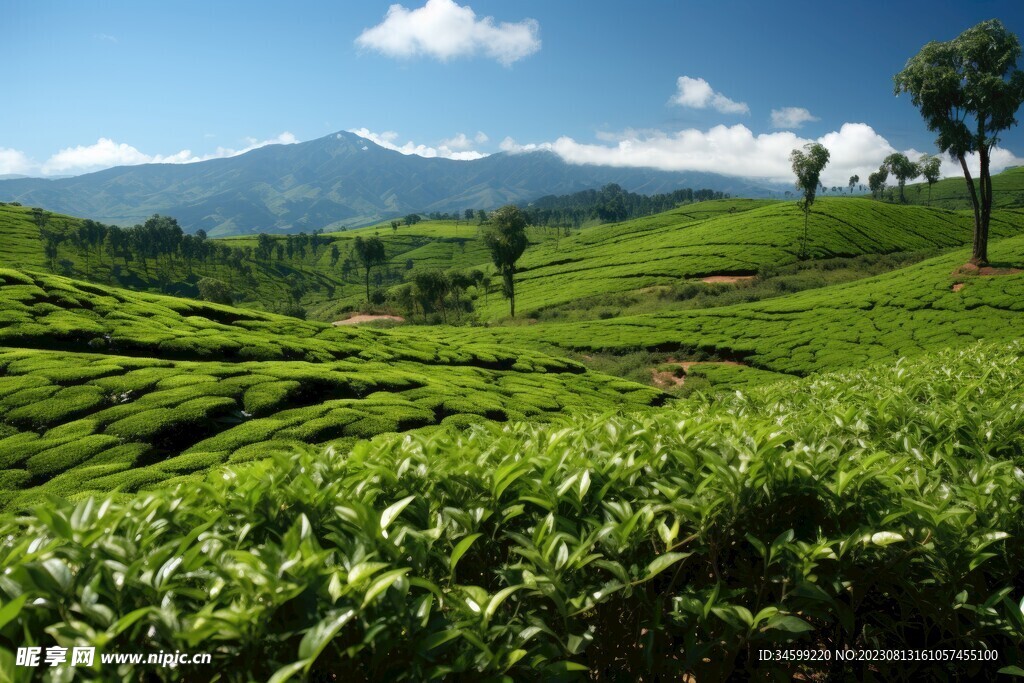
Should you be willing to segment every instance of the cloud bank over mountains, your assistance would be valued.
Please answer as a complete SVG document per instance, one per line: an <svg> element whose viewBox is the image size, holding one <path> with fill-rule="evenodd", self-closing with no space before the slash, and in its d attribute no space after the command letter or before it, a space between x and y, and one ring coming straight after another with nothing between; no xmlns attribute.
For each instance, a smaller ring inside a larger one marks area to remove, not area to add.
<svg viewBox="0 0 1024 683"><path fill-rule="evenodd" d="M236 156L270 144L293 144L299 142L294 134L286 131L270 139L244 138L245 145L240 148L217 147L213 153L195 155L187 148L171 154L148 154L127 143L119 143L110 138L100 137L96 143L63 148L41 163L37 162L18 150L0 148L0 174L41 175L45 176L76 175L118 166L126 166L153 163L165 163L184 164L212 159Z"/></svg>

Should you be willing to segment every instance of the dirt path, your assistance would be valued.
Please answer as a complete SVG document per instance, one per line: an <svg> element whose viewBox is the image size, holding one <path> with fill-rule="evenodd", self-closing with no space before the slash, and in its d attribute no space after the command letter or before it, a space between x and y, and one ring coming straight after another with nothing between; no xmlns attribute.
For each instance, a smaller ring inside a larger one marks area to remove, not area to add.
<svg viewBox="0 0 1024 683"><path fill-rule="evenodd" d="M655 385L661 387L680 387L685 384L686 376L679 377L671 372L665 371L658 371L656 368L652 368L652 380ZM691 368L698 365L746 366L745 363L734 361L678 361L673 359L669 359L663 364L673 364L682 368L684 373L688 373Z"/></svg>
<svg viewBox="0 0 1024 683"><path fill-rule="evenodd" d="M346 319L333 322L332 325L337 326L352 325L370 322L380 320L384 320L398 322L404 322L404 318L399 316L389 315L379 315L359 314Z"/></svg>
<svg viewBox="0 0 1024 683"><path fill-rule="evenodd" d="M714 275L701 278L702 282L710 284L724 283L733 284L742 281L747 281L755 279L756 275L738 275L734 276L726 275Z"/></svg>

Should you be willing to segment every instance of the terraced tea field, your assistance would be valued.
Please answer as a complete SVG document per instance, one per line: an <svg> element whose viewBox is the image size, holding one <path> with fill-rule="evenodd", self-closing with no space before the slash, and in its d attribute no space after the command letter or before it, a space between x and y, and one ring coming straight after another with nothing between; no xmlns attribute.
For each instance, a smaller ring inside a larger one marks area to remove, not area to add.
<svg viewBox="0 0 1024 683"><path fill-rule="evenodd" d="M688 207L651 217L609 226L598 226L561 241L557 248L550 242L525 252L517 276L517 306L527 317L535 310L578 299L634 291L678 282L683 279L726 274L754 274L766 267L797 262L803 226L803 215L793 202L751 202L730 204L730 210L713 216L688 213ZM896 206L859 198L822 198L815 204L810 220L808 247L812 258L823 258L950 248L970 243L973 217L967 214L909 206ZM1013 210L994 213L991 227L993 238L1024 233L1024 215ZM480 309L485 317L507 316L507 304L496 297Z"/></svg>
<svg viewBox="0 0 1024 683"><path fill-rule="evenodd" d="M704 352L725 359L740 360L759 369L799 375L846 368L947 347L959 347L979 340L1006 341L1020 338L1024 329L1024 274L990 277L952 277L951 272L967 260L969 252L957 251L869 279L747 304L572 323L541 323L512 328L472 329L466 337L481 341L538 345L585 352L625 353L645 348L672 352ZM1024 236L993 241L989 254L994 262L1024 263ZM962 282L965 286L953 292L953 285Z"/></svg>
<svg viewBox="0 0 1024 683"><path fill-rule="evenodd" d="M521 352L490 344L425 341L418 334L343 328L224 306L125 291L53 276L0 269L0 465L0 507L23 507L49 493L78 496L113 490L127 491L174 481L221 463L264 458L271 452L308 444L334 444L339 448L380 433L485 420L560 420L574 411L646 405L664 400L655 389L590 372L578 364L530 351Z"/></svg>
<svg viewBox="0 0 1024 683"><path fill-rule="evenodd" d="M100 643L101 651L211 651L212 667L183 666L166 677L207 681L210 671L229 672L228 680L320 680L347 673L357 680L419 681L455 676L523 680L586 680L591 671L622 680L672 678L687 670L701 681L815 679L901 680L994 679L998 669L1024 666L1024 618L1018 605L1024 570L1024 360L1020 343L978 346L721 397L686 401L649 414L587 416L558 426L518 423L377 439L337 453L264 445L265 460L134 498L50 502L25 519L0 518L0 592L9 633L55 634L64 642ZM996 658L854 662L758 661L759 649L994 651ZM10 663L15 655L0 640L0 658Z"/></svg>
<svg viewBox="0 0 1024 683"><path fill-rule="evenodd" d="M922 182L906 185L905 196L910 203L952 210L971 210L969 192L963 177L951 177L939 181L932 186L929 204L929 192L927 184ZM993 204L994 208L1013 208L1024 207L1024 168L1011 168L992 176Z"/></svg>

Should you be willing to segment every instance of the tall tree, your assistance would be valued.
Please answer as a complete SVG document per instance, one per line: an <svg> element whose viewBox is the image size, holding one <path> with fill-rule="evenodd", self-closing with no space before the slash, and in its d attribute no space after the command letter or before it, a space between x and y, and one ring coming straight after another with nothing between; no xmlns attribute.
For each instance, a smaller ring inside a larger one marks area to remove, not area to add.
<svg viewBox="0 0 1024 683"><path fill-rule="evenodd" d="M951 41L927 43L894 78L895 94L909 93L913 103L920 111L929 129L937 134L936 143L939 149L959 161L965 177L974 213L975 224L971 263L981 266L988 263L987 246L992 203L992 187L990 173L990 154L998 139L999 133L1017 124L1015 114L1024 100L1024 73L1015 65L1021 54L1020 40L998 20L988 20L968 29ZM977 154L979 162L979 184L977 188L967 163L967 155Z"/></svg>
<svg viewBox="0 0 1024 683"><path fill-rule="evenodd" d="M357 257L363 264L365 276L366 300L368 305L370 302L370 271L373 266L382 264L386 262L386 256L384 244L378 237L371 237L365 240L361 237L356 237L354 246Z"/></svg>
<svg viewBox="0 0 1024 683"><path fill-rule="evenodd" d="M805 217L801 249L801 258L807 258L808 220L820 181L820 174L829 161L830 155L829 150L819 143L808 143L802 149L796 149L791 152L790 159L793 171L797 178L796 187L803 192L803 197L798 203Z"/></svg>
<svg viewBox="0 0 1024 683"><path fill-rule="evenodd" d="M880 199L885 190L886 182L888 178L888 171L883 165L877 172L870 174L868 180L869 184L869 188L872 194L876 199Z"/></svg>
<svg viewBox="0 0 1024 683"><path fill-rule="evenodd" d="M883 161L882 166L896 178L899 191L899 199L902 204L906 202L904 191L906 182L920 175L920 170L916 164L903 154L897 152L887 156Z"/></svg>
<svg viewBox="0 0 1024 683"><path fill-rule="evenodd" d="M491 254L492 260L503 280L503 290L510 303L510 316L515 317L515 299L514 276L516 263L526 249L528 242L525 231L526 221L520 209L512 204L497 209L492 216L492 227L483 235L484 242ZM477 214L485 215L481 209Z"/></svg>
<svg viewBox="0 0 1024 683"><path fill-rule="evenodd" d="M930 205L932 186L940 179L940 174L941 160L934 155L926 154L918 161L918 166L928 185L928 205Z"/></svg>
<svg viewBox="0 0 1024 683"><path fill-rule="evenodd" d="M852 194L855 186L859 183L860 179L859 175L854 175L849 178L848 184L850 189L850 193Z"/></svg>

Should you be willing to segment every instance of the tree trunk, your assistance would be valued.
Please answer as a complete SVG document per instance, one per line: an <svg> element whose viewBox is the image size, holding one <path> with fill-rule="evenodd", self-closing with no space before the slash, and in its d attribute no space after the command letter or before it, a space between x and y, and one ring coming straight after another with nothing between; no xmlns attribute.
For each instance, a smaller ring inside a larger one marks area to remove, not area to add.
<svg viewBox="0 0 1024 683"><path fill-rule="evenodd" d="M987 245L983 237L981 212L977 190L973 182L964 154L958 154L957 157L961 165L968 188L974 214L975 224L972 249L972 256L969 263L981 266L987 264Z"/></svg>
<svg viewBox="0 0 1024 683"><path fill-rule="evenodd" d="M514 272L512 268L508 267L503 271L504 287L506 293L510 301L510 313L511 317L515 318L515 302L514 279Z"/></svg>
<svg viewBox="0 0 1024 683"><path fill-rule="evenodd" d="M806 259L808 255L807 252L808 226L809 210L804 209L805 217L804 230L802 239L800 259Z"/></svg>
<svg viewBox="0 0 1024 683"><path fill-rule="evenodd" d="M981 208L982 240L980 256L984 264L988 264L987 247L992 207L992 183L990 173L990 164L989 151L987 147L982 147L979 154L981 182Z"/></svg>
<svg viewBox="0 0 1024 683"><path fill-rule="evenodd" d="M365 280L366 298L367 308L370 304L370 269L367 264L364 269L365 271Z"/></svg>

